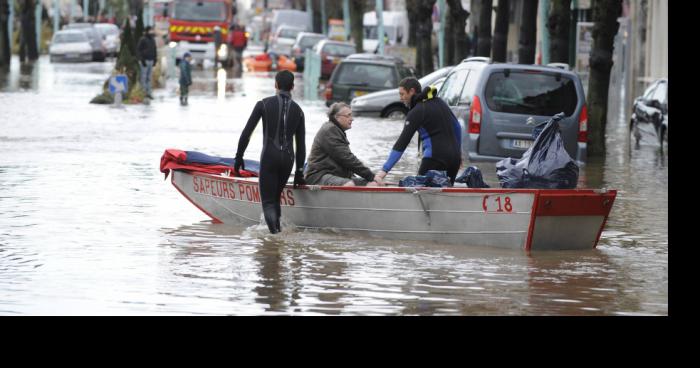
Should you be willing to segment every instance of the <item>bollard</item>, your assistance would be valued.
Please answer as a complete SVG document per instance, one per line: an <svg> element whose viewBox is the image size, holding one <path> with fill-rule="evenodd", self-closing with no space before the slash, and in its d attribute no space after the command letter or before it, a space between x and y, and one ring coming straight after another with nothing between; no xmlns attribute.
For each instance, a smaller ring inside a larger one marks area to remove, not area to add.
<svg viewBox="0 0 700 368"><path fill-rule="evenodd" d="M114 96L114 103L115 107L121 107L122 105L122 94L121 92L117 92Z"/></svg>

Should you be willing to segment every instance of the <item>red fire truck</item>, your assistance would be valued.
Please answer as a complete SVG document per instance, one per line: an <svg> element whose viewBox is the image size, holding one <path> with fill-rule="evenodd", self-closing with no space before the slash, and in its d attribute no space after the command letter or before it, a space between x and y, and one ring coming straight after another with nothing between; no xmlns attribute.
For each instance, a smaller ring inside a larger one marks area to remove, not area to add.
<svg viewBox="0 0 700 368"><path fill-rule="evenodd" d="M218 53L218 60L228 67L233 63L233 54L229 42L229 29L233 22L234 12L232 0L173 0L171 17L169 23L169 38L171 45L177 48L176 53L177 59L181 59L185 52L189 52L193 58L193 62L201 63L205 60L215 61ZM218 25L220 29L221 37L219 49L215 51L215 29Z"/></svg>

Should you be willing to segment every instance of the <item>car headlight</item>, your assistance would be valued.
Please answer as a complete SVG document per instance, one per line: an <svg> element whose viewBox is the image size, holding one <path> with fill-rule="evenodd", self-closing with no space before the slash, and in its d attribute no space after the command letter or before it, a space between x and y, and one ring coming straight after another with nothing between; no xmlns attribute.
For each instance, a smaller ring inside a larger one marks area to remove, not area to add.
<svg viewBox="0 0 700 368"><path fill-rule="evenodd" d="M225 59L227 55L228 50L227 49L227 45L223 44L219 47L218 54L219 59Z"/></svg>
<svg viewBox="0 0 700 368"><path fill-rule="evenodd" d="M354 106L363 106L367 104L368 102L368 100L366 99L356 99L358 98L351 100L351 105Z"/></svg>

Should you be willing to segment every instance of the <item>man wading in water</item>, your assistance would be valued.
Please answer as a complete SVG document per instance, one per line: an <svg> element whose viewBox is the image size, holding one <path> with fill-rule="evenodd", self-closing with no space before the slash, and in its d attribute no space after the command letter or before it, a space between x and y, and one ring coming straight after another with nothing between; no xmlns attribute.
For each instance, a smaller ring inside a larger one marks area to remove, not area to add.
<svg viewBox="0 0 700 368"><path fill-rule="evenodd" d="M296 171L294 177L294 188L305 184L303 178L303 167L305 159L305 120L303 112L296 102L292 101L290 92L294 86L294 75L290 72L285 70L277 73L275 80L276 95L265 98L257 102L240 137L234 162L234 169L237 174L240 169L245 169L243 157L251 135L262 116L263 123L263 146L260 161L259 186L264 217L270 232L274 234L281 231L280 224L281 211L280 197L290 175L294 162L295 154L291 139L296 139Z"/></svg>

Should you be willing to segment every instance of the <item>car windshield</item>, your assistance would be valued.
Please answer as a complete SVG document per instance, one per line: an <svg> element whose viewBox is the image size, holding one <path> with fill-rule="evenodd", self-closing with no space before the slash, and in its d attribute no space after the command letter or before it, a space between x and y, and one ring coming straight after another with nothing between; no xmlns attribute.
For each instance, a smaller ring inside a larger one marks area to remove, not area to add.
<svg viewBox="0 0 700 368"><path fill-rule="evenodd" d="M350 45L330 44L326 44L323 48L322 52L326 53L333 56L342 56L344 57L355 53L355 47Z"/></svg>
<svg viewBox="0 0 700 368"><path fill-rule="evenodd" d="M222 2L203 1L199 2L181 0L176 2L173 15L174 19L182 20L201 21L222 21L226 20L226 13L225 4Z"/></svg>
<svg viewBox="0 0 700 368"><path fill-rule="evenodd" d="M67 43L86 42L88 41L87 37L84 33L74 32L69 33L58 33L54 36L53 43L57 44L60 43Z"/></svg>
<svg viewBox="0 0 700 368"><path fill-rule="evenodd" d="M321 40L325 38L324 36L304 36L300 41L300 47L303 49L307 49L312 47Z"/></svg>
<svg viewBox="0 0 700 368"><path fill-rule="evenodd" d="M662 103L666 102L667 96L667 83L662 82L660 83L659 83L653 94L652 99L658 101Z"/></svg>
<svg viewBox="0 0 700 368"><path fill-rule="evenodd" d="M398 84L392 67L388 66L372 64L354 63L343 63L338 73L336 84L355 84L362 83L364 86L383 89L396 88Z"/></svg>
<svg viewBox="0 0 700 368"><path fill-rule="evenodd" d="M511 71L508 77L502 72L496 72L490 75L485 90L486 102L490 110L497 112L545 116L551 116L561 112L568 116L572 115L577 107L578 101L574 80L564 76L558 77L554 74Z"/></svg>
<svg viewBox="0 0 700 368"><path fill-rule="evenodd" d="M440 78L446 75L448 70L451 70L448 68L441 68L419 79L421 86L427 85Z"/></svg>
<svg viewBox="0 0 700 368"><path fill-rule="evenodd" d="M279 38L287 38L296 39L298 33L302 31L299 29L288 28L284 28L282 29L281 29L279 34Z"/></svg>

